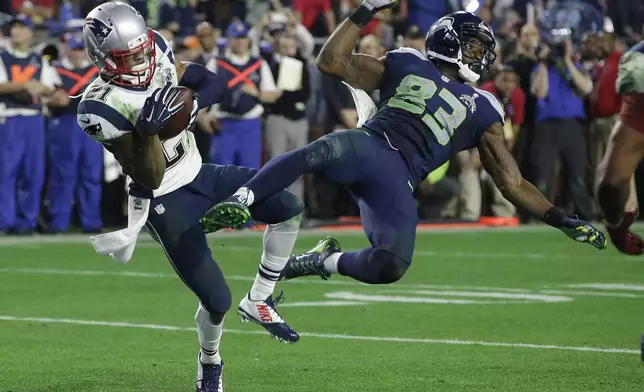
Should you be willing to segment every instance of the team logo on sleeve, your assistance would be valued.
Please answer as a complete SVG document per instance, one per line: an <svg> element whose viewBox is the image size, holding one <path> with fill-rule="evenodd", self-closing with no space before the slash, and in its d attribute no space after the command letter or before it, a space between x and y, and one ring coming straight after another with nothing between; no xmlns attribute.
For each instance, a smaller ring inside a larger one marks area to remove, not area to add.
<svg viewBox="0 0 644 392"><path fill-rule="evenodd" d="M476 93L475 93L471 95L472 96L464 94L459 97L462 102L468 107L471 113L475 112L477 108L476 102L475 100L480 96Z"/></svg>
<svg viewBox="0 0 644 392"><path fill-rule="evenodd" d="M104 22L99 19L92 18L88 18L84 21L89 28L92 33L96 38L99 46L103 45L103 43L111 33L113 29L105 24Z"/></svg>
<svg viewBox="0 0 644 392"><path fill-rule="evenodd" d="M95 138L102 138L103 136L101 123L99 123L95 124L89 125L84 128L84 132L90 136L94 137Z"/></svg>

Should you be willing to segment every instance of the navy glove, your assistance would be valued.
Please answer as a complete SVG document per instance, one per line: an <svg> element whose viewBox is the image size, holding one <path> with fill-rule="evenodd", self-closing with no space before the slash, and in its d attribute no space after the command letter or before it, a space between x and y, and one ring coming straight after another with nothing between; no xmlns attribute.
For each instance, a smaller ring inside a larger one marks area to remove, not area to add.
<svg viewBox="0 0 644 392"><path fill-rule="evenodd" d="M154 91L151 96L147 98L138 118L136 126L136 131L143 136L152 136L158 134L161 130L168 122L172 116L183 109L184 103L181 101L174 103L175 97L178 92L170 91L172 86L170 82L162 88L159 88Z"/></svg>

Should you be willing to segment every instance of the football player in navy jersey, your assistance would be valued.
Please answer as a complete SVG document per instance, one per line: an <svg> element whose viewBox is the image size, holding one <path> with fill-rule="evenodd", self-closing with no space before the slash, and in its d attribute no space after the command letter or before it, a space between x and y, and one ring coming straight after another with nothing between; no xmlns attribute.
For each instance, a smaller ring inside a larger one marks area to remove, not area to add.
<svg viewBox="0 0 644 392"><path fill-rule="evenodd" d="M478 16L465 12L452 13L435 22L426 36L425 53L409 48L396 49L380 59L352 52L361 30L378 11L392 6L395 0L366 0L351 16L340 25L325 44L317 59L317 65L324 72L337 76L353 87L365 90L380 89L381 101L376 114L358 129L330 134L301 149L290 152L272 160L230 198L212 208L202 219L207 224L225 222L232 227L239 227L249 220L248 207L287 186L304 173L316 172L347 186L359 204L364 230L372 246L353 252L341 252L338 241L328 237L306 254L291 258L281 275L281 280L317 274L325 279L335 272L369 284L393 283L403 276L411 263L417 222L417 212L413 191L426 176L460 151L477 147L486 170L492 177L506 199L539 217L548 224L560 229L575 241L588 243L599 249L606 248L606 236L589 223L568 216L556 208L531 184L524 180L505 144L503 107L494 95L465 84L475 82L493 65L495 42L493 32Z"/></svg>

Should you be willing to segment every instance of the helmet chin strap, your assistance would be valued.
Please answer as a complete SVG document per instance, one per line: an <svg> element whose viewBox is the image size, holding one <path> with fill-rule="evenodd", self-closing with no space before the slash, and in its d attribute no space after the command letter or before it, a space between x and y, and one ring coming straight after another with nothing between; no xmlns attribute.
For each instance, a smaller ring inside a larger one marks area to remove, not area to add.
<svg viewBox="0 0 644 392"><path fill-rule="evenodd" d="M459 49L458 56L456 59L445 56L432 51L427 51L427 58L434 58L457 65L459 69L458 73L461 78L467 82L471 83L475 83L480 79L480 75L469 68L470 67L462 62L462 53Z"/></svg>
<svg viewBox="0 0 644 392"><path fill-rule="evenodd" d="M473 83L477 82L480 78L480 75L469 68L469 66L464 64L459 60L456 64L458 65L459 69L459 74L464 80L468 82Z"/></svg>

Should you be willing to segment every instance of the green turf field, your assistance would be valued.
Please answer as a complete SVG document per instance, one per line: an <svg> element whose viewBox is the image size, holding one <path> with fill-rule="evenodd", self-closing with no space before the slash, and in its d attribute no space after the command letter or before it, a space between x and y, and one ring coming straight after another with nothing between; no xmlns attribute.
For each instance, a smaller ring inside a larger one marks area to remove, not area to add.
<svg viewBox="0 0 644 392"><path fill-rule="evenodd" d="M279 306L282 314L303 336L297 345L286 345L273 340L256 325L242 323L234 312L229 314L222 344L226 392L437 391L644 391L644 366L639 357L639 338L644 329L644 259L620 256L613 248L602 252L571 241L556 231L537 227L516 231L419 232L414 263L403 281L387 286L366 286L336 277L326 283L318 278L281 284L287 302ZM131 263L122 265L95 253L88 242L74 238L11 239L0 239L0 392L18 391L59 392L194 391L197 339L193 329L197 301L175 276L162 251L153 242L140 242ZM227 275L234 297L234 309L251 284L259 258L261 241L258 236L225 236L212 237L212 249ZM361 234L338 235L346 250L367 244ZM320 233L302 234L296 246L300 252L317 243Z"/></svg>

